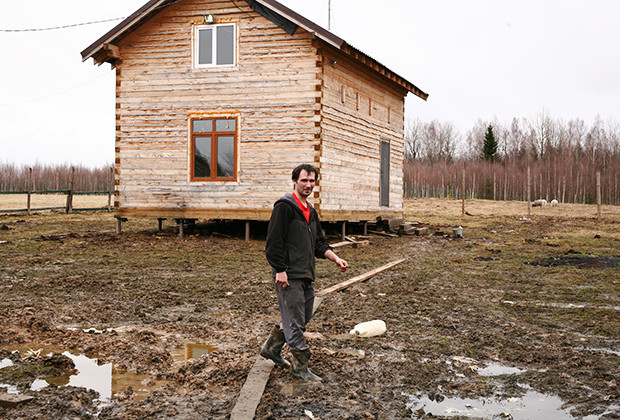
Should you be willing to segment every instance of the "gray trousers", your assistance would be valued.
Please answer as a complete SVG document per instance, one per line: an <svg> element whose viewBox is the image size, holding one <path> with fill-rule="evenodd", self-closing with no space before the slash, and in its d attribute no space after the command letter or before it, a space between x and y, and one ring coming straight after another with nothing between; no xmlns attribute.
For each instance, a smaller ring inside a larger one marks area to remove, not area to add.
<svg viewBox="0 0 620 420"><path fill-rule="evenodd" d="M313 282L309 280L297 279L289 279L289 286L285 288L276 283L276 290L284 334L287 343L292 350L301 351L305 350L309 348L305 341L303 334L305 332L306 326L312 316L314 301L314 293Z"/></svg>

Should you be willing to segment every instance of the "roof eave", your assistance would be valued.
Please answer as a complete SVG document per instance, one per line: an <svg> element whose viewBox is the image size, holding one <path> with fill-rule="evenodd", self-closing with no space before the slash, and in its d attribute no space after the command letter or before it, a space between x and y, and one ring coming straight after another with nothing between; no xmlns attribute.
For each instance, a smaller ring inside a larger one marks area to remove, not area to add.
<svg viewBox="0 0 620 420"><path fill-rule="evenodd" d="M104 45L110 43L121 34L122 34L128 29L137 23L163 3L170 0L151 0L121 22L88 47L81 52L82 57L82 61L85 61L93 56L103 49Z"/></svg>
<svg viewBox="0 0 620 420"><path fill-rule="evenodd" d="M356 48L346 43L344 43L340 49L345 53L353 58L357 61L371 68L383 76L406 89L415 95L426 101L429 95L429 94L423 91L406 79L391 70L387 67L368 55Z"/></svg>
<svg viewBox="0 0 620 420"><path fill-rule="evenodd" d="M274 0L254 0L265 6L275 10L282 15L307 31L314 34L321 39L339 49L344 44L344 40L327 30L314 23L278 2Z"/></svg>

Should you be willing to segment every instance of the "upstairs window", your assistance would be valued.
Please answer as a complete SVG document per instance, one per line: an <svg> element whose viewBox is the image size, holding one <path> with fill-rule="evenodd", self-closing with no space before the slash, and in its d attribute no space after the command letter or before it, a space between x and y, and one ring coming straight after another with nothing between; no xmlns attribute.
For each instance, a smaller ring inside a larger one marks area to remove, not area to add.
<svg viewBox="0 0 620 420"><path fill-rule="evenodd" d="M219 25L205 25L197 26L195 30L195 67L199 68L223 66L234 66L236 54L236 24L221 24Z"/></svg>
<svg viewBox="0 0 620 420"><path fill-rule="evenodd" d="M190 153L191 165L191 181L235 181L237 172L238 137L237 132L237 118L202 118L190 120L191 128Z"/></svg>

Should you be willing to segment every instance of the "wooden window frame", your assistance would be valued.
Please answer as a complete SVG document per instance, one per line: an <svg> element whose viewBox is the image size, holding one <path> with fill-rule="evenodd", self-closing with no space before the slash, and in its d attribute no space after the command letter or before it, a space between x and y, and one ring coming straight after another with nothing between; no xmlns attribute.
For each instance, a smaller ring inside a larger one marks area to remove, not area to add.
<svg viewBox="0 0 620 420"><path fill-rule="evenodd" d="M229 23L202 25L196 25L194 29L194 55L193 59L194 63L194 68L198 69L209 68L216 68L237 67L237 53L238 47L237 24L233 22ZM232 26L234 34L233 37L233 49L232 53L233 57L233 64L216 64L217 52L217 28L223 26ZM212 64L199 64L200 51L199 32L205 29L211 29L213 34L212 39Z"/></svg>
<svg viewBox="0 0 620 420"><path fill-rule="evenodd" d="M238 116L233 116L228 115L224 116L198 116L189 118L190 148L190 152L189 156L190 162L190 182L234 182L238 181L239 134L239 120ZM218 136L230 136L234 137L233 162L233 177L217 177L217 140ZM211 137L211 150L210 177L195 177L195 139L198 137ZM216 131L216 120L235 120L235 131ZM212 120L212 132L194 132L194 121L203 121L206 120Z"/></svg>

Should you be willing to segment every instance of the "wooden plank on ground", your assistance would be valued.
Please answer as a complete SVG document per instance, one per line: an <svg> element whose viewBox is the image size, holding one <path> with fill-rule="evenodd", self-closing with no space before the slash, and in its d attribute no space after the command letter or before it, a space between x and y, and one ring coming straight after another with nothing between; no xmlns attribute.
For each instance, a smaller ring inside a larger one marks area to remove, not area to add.
<svg viewBox="0 0 620 420"><path fill-rule="evenodd" d="M256 410L260 402L267 382L274 364L271 360L258 356L258 357L251 370L241 391L236 404L231 413L230 420L250 420L254 419Z"/></svg>
<svg viewBox="0 0 620 420"><path fill-rule="evenodd" d="M335 249L335 248L339 248L345 246L353 245L353 243L348 241L341 241L343 242L333 243L335 244L330 244L330 248L331 247Z"/></svg>
<svg viewBox="0 0 620 420"><path fill-rule="evenodd" d="M352 278L346 281L322 290L316 293L317 296L324 296L344 289L356 283L358 283L368 279L383 271L385 271L405 261L407 259L402 259L393 261L385 265L358 276Z"/></svg>
<svg viewBox="0 0 620 420"><path fill-rule="evenodd" d="M391 237L398 237L398 235L394 234L377 231L368 230L368 233L382 236Z"/></svg>
<svg viewBox="0 0 620 420"><path fill-rule="evenodd" d="M314 302L313 309L312 313L314 314L318 309L324 298L324 296L315 296Z"/></svg>
<svg viewBox="0 0 620 420"><path fill-rule="evenodd" d="M11 408L15 407L19 405L27 403L34 400L34 397L21 395L4 393L0 393L0 407Z"/></svg>

